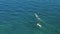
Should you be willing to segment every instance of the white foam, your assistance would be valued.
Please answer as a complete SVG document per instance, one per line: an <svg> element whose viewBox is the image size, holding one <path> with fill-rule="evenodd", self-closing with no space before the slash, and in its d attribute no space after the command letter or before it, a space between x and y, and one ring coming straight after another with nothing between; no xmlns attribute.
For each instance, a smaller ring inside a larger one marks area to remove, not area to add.
<svg viewBox="0 0 60 34"><path fill-rule="evenodd" d="M42 27L38 22L37 25L37 26Z"/></svg>
<svg viewBox="0 0 60 34"><path fill-rule="evenodd" d="M39 16L35 13L36 14L34 14L37 19L40 20Z"/></svg>

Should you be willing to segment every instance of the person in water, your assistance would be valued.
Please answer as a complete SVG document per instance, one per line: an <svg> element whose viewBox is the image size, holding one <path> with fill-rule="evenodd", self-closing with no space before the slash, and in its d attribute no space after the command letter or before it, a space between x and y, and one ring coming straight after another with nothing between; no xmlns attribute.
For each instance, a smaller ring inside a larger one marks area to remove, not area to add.
<svg viewBox="0 0 60 34"><path fill-rule="evenodd" d="M39 17L36 13L34 14L38 21L40 21L40 18ZM40 23L41 22L37 23L37 26L42 27Z"/></svg>

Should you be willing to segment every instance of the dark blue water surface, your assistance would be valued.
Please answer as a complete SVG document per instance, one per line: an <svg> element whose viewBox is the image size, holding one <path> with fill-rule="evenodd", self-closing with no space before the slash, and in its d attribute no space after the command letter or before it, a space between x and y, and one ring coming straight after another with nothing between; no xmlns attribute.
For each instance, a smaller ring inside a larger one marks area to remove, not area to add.
<svg viewBox="0 0 60 34"><path fill-rule="evenodd" d="M60 34L60 0L0 0L0 34ZM41 28L36 25L37 21L37 20L34 15L34 14L36 11L41 19L40 20L42 27Z"/></svg>

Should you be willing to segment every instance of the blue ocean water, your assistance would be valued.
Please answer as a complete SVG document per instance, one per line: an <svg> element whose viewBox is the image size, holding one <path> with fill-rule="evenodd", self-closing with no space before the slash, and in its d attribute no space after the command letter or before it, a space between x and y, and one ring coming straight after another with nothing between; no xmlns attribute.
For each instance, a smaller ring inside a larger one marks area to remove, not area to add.
<svg viewBox="0 0 60 34"><path fill-rule="evenodd" d="M0 34L60 34L60 0L0 0ZM36 25L37 21L37 20L34 15L35 12L37 12L37 13L41 19L40 20L42 27L41 28Z"/></svg>

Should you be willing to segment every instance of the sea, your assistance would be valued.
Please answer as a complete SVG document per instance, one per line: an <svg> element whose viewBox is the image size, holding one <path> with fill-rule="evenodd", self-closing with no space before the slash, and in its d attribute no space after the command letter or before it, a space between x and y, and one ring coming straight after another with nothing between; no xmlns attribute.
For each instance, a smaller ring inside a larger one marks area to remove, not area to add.
<svg viewBox="0 0 60 34"><path fill-rule="evenodd" d="M60 0L0 0L0 34L60 34ZM39 16L40 20L38 21L34 14L35 13ZM43 26L41 27L37 26L37 23L39 23Z"/></svg>

